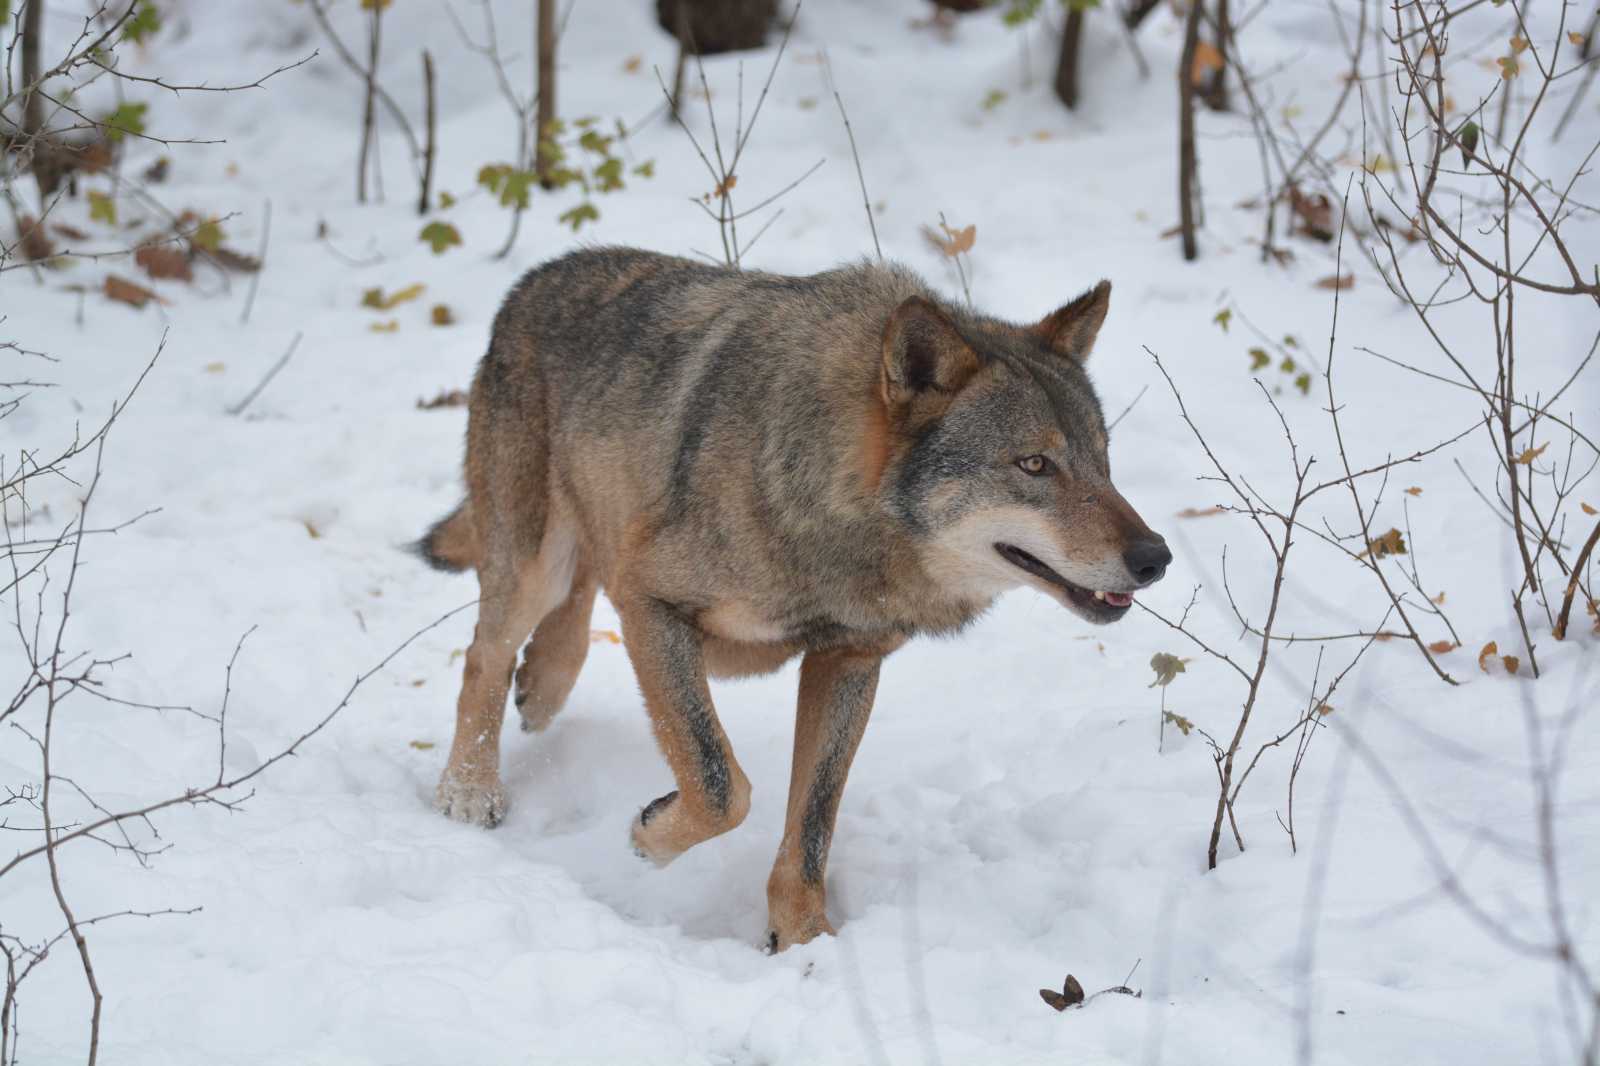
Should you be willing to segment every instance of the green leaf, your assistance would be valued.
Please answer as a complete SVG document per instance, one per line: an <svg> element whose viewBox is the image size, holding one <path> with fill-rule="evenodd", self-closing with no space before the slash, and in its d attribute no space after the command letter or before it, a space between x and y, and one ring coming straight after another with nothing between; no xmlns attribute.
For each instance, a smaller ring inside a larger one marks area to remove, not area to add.
<svg viewBox="0 0 1600 1066"><path fill-rule="evenodd" d="M594 178L598 184L599 191L606 192L622 189L624 185L621 174L622 168L622 159L615 157L611 157L594 169L593 174Z"/></svg>
<svg viewBox="0 0 1600 1066"><path fill-rule="evenodd" d="M585 221L597 221L599 217L599 210L591 203L586 201L579 204L558 216L558 221L568 223L575 233Z"/></svg>
<svg viewBox="0 0 1600 1066"><path fill-rule="evenodd" d="M530 190L536 176L532 171L518 170L504 164L482 166L478 175L478 183L497 195L502 206L524 209L529 205Z"/></svg>
<svg viewBox="0 0 1600 1066"><path fill-rule="evenodd" d="M1171 683L1179 673L1186 672L1185 660L1169 653L1160 652L1153 655L1150 661L1150 665L1155 672L1156 678L1148 687L1165 687Z"/></svg>
<svg viewBox="0 0 1600 1066"><path fill-rule="evenodd" d="M144 103L124 102L100 120L106 128L107 136L113 141L121 141L125 134L142 135L146 128L144 118L149 106Z"/></svg>
<svg viewBox="0 0 1600 1066"><path fill-rule="evenodd" d="M1225 308L1216 313L1213 320L1225 333L1228 332L1232 313L1231 309Z"/></svg>
<svg viewBox="0 0 1600 1066"><path fill-rule="evenodd" d="M1100 7L1100 0L1062 0L1062 5L1067 10L1081 13Z"/></svg>
<svg viewBox="0 0 1600 1066"><path fill-rule="evenodd" d="M441 254L452 246L461 245L463 242L458 230L452 224L436 220L427 224L420 232L420 239L429 244L435 255Z"/></svg>
<svg viewBox="0 0 1600 1066"><path fill-rule="evenodd" d="M653 177L654 173L654 160L648 160L632 168L632 173L637 176L648 179Z"/></svg>
<svg viewBox="0 0 1600 1066"><path fill-rule="evenodd" d="M1162 720L1173 723L1185 737L1194 729L1192 721L1172 711L1164 711Z"/></svg>
<svg viewBox="0 0 1600 1066"><path fill-rule="evenodd" d="M1296 369L1296 364L1292 357L1286 355L1280 364L1279 369L1285 373L1294 373Z"/></svg>
<svg viewBox="0 0 1600 1066"><path fill-rule="evenodd" d="M94 221L102 221L114 227L117 223L117 215L115 201L111 196L91 189L88 193L90 219Z"/></svg>
<svg viewBox="0 0 1600 1066"><path fill-rule="evenodd" d="M439 206L441 210L445 210L454 206L456 202L456 198L447 191L441 190L439 194Z"/></svg>
<svg viewBox="0 0 1600 1066"><path fill-rule="evenodd" d="M134 15L124 24L121 39L130 40L137 44L143 44L148 37L159 31L162 24L160 14L154 3L149 0L141 0Z"/></svg>
<svg viewBox="0 0 1600 1066"><path fill-rule="evenodd" d="M613 142L614 138L602 135L595 130L589 129L583 133L578 142L580 146L586 150L603 155L609 155L610 147Z"/></svg>
<svg viewBox="0 0 1600 1066"><path fill-rule="evenodd" d="M1034 18L1038 13L1042 0L1009 0L1007 8L1001 19L1005 25L1011 27L1021 26Z"/></svg>
<svg viewBox="0 0 1600 1066"><path fill-rule="evenodd" d="M224 235L221 227L216 219L207 219L196 228L190 238L191 242L198 247L207 251L214 251L220 246Z"/></svg>
<svg viewBox="0 0 1600 1066"><path fill-rule="evenodd" d="M11 14L11 4L10 0L0 0L0 23L9 22Z"/></svg>
<svg viewBox="0 0 1600 1066"><path fill-rule="evenodd" d="M1303 395L1309 395L1312 382L1311 375L1304 372L1295 377L1294 384Z"/></svg>
<svg viewBox="0 0 1600 1066"><path fill-rule="evenodd" d="M981 107L987 111L992 111L1002 104L1007 98L1007 93L1003 90L996 88L992 88L985 95L981 103Z"/></svg>
<svg viewBox="0 0 1600 1066"><path fill-rule="evenodd" d="M1464 169L1470 167L1470 162L1478 144L1480 131L1476 123L1469 120L1462 124L1455 135L1461 151L1463 165Z"/></svg>
<svg viewBox="0 0 1600 1066"><path fill-rule="evenodd" d="M1283 339L1284 346L1291 348L1299 348L1299 341L1292 335L1288 335L1286 334Z"/></svg>
<svg viewBox="0 0 1600 1066"><path fill-rule="evenodd" d="M1251 370L1253 371L1262 369L1269 365L1271 361L1269 354L1262 347L1254 347L1247 350L1251 360Z"/></svg>

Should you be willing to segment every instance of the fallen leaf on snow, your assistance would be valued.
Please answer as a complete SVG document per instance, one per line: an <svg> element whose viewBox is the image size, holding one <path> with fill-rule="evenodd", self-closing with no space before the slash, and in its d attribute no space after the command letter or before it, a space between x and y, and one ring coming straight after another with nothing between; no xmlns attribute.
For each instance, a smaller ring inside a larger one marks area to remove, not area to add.
<svg viewBox="0 0 1600 1066"><path fill-rule="evenodd" d="M1039 989L1039 995L1044 1002L1059 1012L1084 1002L1085 994L1080 982L1073 975L1068 974L1065 979L1062 992L1057 992L1052 989Z"/></svg>
<svg viewBox="0 0 1600 1066"><path fill-rule="evenodd" d="M193 276L188 257L181 251L169 244L144 244L135 251L135 262L153 279L173 279L187 282L192 280Z"/></svg>
<svg viewBox="0 0 1600 1066"><path fill-rule="evenodd" d="M1343 290L1351 288L1354 283L1354 273L1341 276L1330 276L1320 279L1315 283L1317 288L1331 290Z"/></svg>
<svg viewBox="0 0 1600 1066"><path fill-rule="evenodd" d="M156 293L138 284L115 275L107 275L103 287L103 294L110 299L127 304L135 308L143 308L148 302L166 303Z"/></svg>

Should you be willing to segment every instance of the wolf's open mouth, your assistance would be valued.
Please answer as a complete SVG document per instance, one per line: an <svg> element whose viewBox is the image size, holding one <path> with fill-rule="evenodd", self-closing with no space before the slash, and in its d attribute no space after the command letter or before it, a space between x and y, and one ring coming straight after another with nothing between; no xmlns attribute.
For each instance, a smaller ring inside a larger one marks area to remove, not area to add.
<svg viewBox="0 0 1600 1066"><path fill-rule="evenodd" d="M1132 605L1134 598L1130 593L1091 590L1071 583L1046 564L1026 551L1009 544L997 543L993 546L1000 556L1019 568L1061 589L1075 607L1098 620L1114 620L1126 612Z"/></svg>

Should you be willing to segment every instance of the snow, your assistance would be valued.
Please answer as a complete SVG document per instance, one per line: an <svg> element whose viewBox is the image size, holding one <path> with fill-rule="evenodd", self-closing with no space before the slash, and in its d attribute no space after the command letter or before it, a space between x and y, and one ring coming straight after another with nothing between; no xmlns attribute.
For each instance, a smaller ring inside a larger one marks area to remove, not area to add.
<svg viewBox="0 0 1600 1066"><path fill-rule="evenodd" d="M1582 624L1561 644L1536 622L1541 681L1479 672L1473 649L1521 647L1507 603L1515 549L1450 460L1489 485L1493 458L1478 435L1396 474L1378 525L1401 524L1398 486L1411 484L1412 543L1468 646L1441 659L1462 685L1445 687L1402 640L1376 644L1346 682L1296 784L1297 855L1280 828L1292 750L1269 751L1239 800L1243 855L1226 835L1219 869L1204 868L1217 777L1202 737L1159 727L1150 656L1195 650L1144 612L1093 631L1040 595L1016 591L961 639L916 642L890 659L838 819L827 888L838 936L764 956L765 880L782 827L796 671L714 687L723 721L756 792L747 823L657 871L630 853L627 826L642 804L670 788L622 647L597 641L567 709L544 735L505 728L509 820L492 833L448 822L429 807L448 744L471 609L422 636L295 757L269 770L241 810L176 808L128 831L160 853L145 866L92 842L60 852L76 912L201 907L194 915L112 921L88 933L106 1009L101 1061L116 1063L1288 1063L1367 1063L1572 1062L1575 1022L1555 967L1509 948L1453 902L1403 810L1414 810L1473 899L1521 936L1549 939L1524 717L1596 705L1595 639ZM0 435L8 455L96 422L166 338L160 361L113 433L90 527L161 509L124 531L87 540L68 645L132 657L109 672L109 690L127 700L217 709L229 653L252 626L232 677L227 768L242 773L294 740L406 636L476 596L473 580L431 572L401 549L459 500L462 409L418 410L415 401L467 383L500 297L520 271L580 243L625 243L684 254L720 247L713 225L688 201L711 187L683 132L658 119L630 138L631 161L655 159L656 177L598 201L602 219L576 237L555 219L572 194L536 195L513 256L493 261L508 215L473 184L479 166L508 159L515 126L489 75L436 5L396 2L385 17L383 83L414 114L424 45L441 71L439 181L466 244L437 258L420 242L405 148L391 128L382 141L385 204L352 203L360 94L301 6L188 3L137 60L192 81L250 78L320 47L319 58L248 93L151 97L153 126L225 143L132 150L129 171L171 153L166 204L225 214L230 245L253 252L271 201L271 240L249 323L240 323L247 282L155 283L169 305L136 311L98 297L102 277L132 264L84 261L37 284L23 271L0 278L8 334L61 360ZM1222 461L1285 504L1292 484L1279 428L1248 373L1246 317L1326 366L1334 248L1294 238L1291 265L1258 261L1260 162L1241 115L1200 116L1206 226L1194 265L1160 234L1175 221L1175 18L1158 11L1140 37L1155 74L1143 82L1110 19L1089 17L1082 110L1069 115L1049 92L1054 38L1030 28L1032 85L1021 84L1018 35L993 12L962 19L952 39L910 24L920 5L807 0L738 175L743 204L775 192L825 156L746 263L800 273L873 253L848 143L825 80L829 68L849 109L884 248L959 298L959 282L918 233L939 216L978 227L970 278L974 302L997 314L1032 320L1106 276L1115 293L1091 367L1109 413L1145 393L1113 435L1117 486L1175 548L1169 578L1140 599L1173 618L1203 584L1191 623L1221 648L1254 659L1221 595L1220 551L1241 607L1260 619L1271 563L1245 519L1173 517L1225 500L1145 348L1158 352ZM1352 461L1362 466L1433 444L1479 417L1475 399L1363 355L1363 346L1438 370L1443 364L1413 317L1347 244L1335 366ZM113 810L167 795L215 776L213 723L74 697L57 723L59 768ZM656 107L675 52L644 3L575 5L562 46L562 110L634 122ZM1584 959L1600 960L1598 720L1584 712L1566 737L1556 819L1564 900ZM1276 67L1274 102L1319 117L1337 92L1343 59L1322 4L1274 0L1243 37L1252 65ZM1287 632L1342 632L1375 624L1386 601L1370 576L1307 536L1286 585ZM90 1000L66 944L22 987L23 1062L79 1061ZM1518 328L1525 388L1549 393L1589 347L1595 315L1578 300L1527 297ZM1242 689L1225 667L1198 655L1167 691L1167 704L1216 735L1232 730ZM1277 648L1246 751L1294 722L1318 651L1315 644ZM0 922L31 940L60 928L39 861L0 880ZM1338 466L1319 383L1308 398L1287 387L1277 399L1322 477ZM1071 973L1091 992L1125 981L1142 991L1057 1015L1035 993ZM1440 313L1472 367L1493 366L1480 311L1464 304ZM1534 149L1551 173L1568 174L1595 133L1592 104L1561 144ZM529 12L502 3L498 21L519 85L528 82ZM0 734L0 781L37 780L36 749L13 729ZM359 307L362 290L422 282L425 297L382 314ZM32 502L58 527L75 516L79 487L53 481ZM740 57L706 61L719 115L730 117ZM241 418L227 415L300 333L298 352ZM1347 495L1326 493L1312 510L1346 531L1354 524ZM743 57L747 112L776 47ZM1567 397L1581 423L1600 399L1592 368ZM1600 248L1592 219L1576 220L1572 240L1584 263ZM429 326L431 304L448 303L458 324ZM338 26L359 40L354 4L340 4ZM7 640L0 677L26 669ZM1323 677L1355 649L1329 644ZM56 217L87 226L81 200ZM593 625L618 629L603 599ZM60 818L88 811L68 794Z"/></svg>

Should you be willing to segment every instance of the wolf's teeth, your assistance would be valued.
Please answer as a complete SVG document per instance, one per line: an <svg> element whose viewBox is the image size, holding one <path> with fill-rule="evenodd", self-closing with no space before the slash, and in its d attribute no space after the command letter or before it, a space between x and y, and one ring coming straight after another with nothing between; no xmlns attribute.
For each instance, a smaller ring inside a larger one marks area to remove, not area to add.
<svg viewBox="0 0 1600 1066"><path fill-rule="evenodd" d="M1096 600L1104 602L1106 598L1106 593L1102 591L1096 591L1092 594Z"/></svg>

